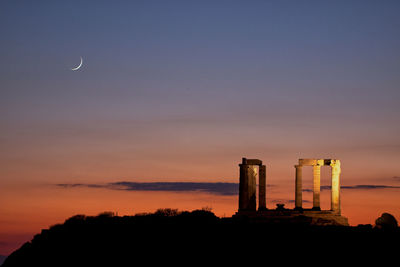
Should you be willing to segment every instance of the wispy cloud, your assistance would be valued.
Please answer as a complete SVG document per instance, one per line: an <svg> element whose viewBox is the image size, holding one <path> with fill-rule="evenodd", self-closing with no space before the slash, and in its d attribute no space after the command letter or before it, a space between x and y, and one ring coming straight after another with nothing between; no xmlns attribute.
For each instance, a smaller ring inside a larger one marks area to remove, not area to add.
<svg viewBox="0 0 400 267"><path fill-rule="evenodd" d="M79 187L83 187L98 188L102 188L106 187L106 185L94 184L77 183L70 184L66 183L64 184L56 184L56 186L61 187L68 188Z"/></svg>
<svg viewBox="0 0 400 267"><path fill-rule="evenodd" d="M222 183L218 182L214 183L198 182L150 182L146 183L140 182L131 182L121 181L123 182L118 182L102 184L87 184L83 183L67 184L56 184L56 186L66 188L84 187L93 188L102 188L114 190L139 191L162 191L185 192L205 192L220 195L237 195L239 191L239 185L236 183Z"/></svg>
<svg viewBox="0 0 400 267"><path fill-rule="evenodd" d="M341 189L352 190L367 190L386 189L400 189L400 186L384 185L353 185L349 186L343 185L342 184ZM331 190L331 186L325 185L326 186L321 186L321 191L326 190ZM310 189L303 189L303 192L311 192L314 190Z"/></svg>
<svg viewBox="0 0 400 267"><path fill-rule="evenodd" d="M121 181L119 182L101 184L81 183L68 183L56 184L57 187L68 188L76 188L80 187L93 188L102 188L112 190L137 191L157 191L180 192L203 192L217 195L234 196L238 195L239 191L239 183L207 182L137 182ZM384 185L342 185L340 189L349 190L371 190L394 189L400 189L400 186ZM331 190L331 186L325 185L321 187L321 191L327 190ZM312 189L305 188L302 192L312 192ZM284 200L283 203L291 203L291 200ZM275 185L268 184L267 187L271 187Z"/></svg>
<svg viewBox="0 0 400 267"><path fill-rule="evenodd" d="M341 186L341 189L359 189L363 190L380 189L396 189L400 188L400 186L382 185L355 185L351 186ZM330 188L330 187L331 186L327 187Z"/></svg>

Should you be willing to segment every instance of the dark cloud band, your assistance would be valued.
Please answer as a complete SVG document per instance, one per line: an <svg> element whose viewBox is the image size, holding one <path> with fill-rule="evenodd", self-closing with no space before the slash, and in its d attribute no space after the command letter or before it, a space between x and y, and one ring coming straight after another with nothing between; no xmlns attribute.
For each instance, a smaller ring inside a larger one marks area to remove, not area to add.
<svg viewBox="0 0 400 267"><path fill-rule="evenodd" d="M67 188L81 187L98 188L103 188L115 190L138 191L162 191L185 192L203 192L215 194L220 195L238 195L239 189L239 185L236 183L207 183L185 182L151 182L147 183L139 182L127 182L123 181L121 182L110 183L104 184L85 184L81 183L73 184L57 184L57 186Z"/></svg>
<svg viewBox="0 0 400 267"><path fill-rule="evenodd" d="M120 182L102 184L88 184L84 183L64 184L56 184L56 186L66 188L84 187L91 188L103 188L113 190L138 191L159 191L182 192L204 192L219 195L225 195L227 196L238 195L239 191L239 183L222 183L218 182L214 183L198 182L132 182L122 181ZM387 189L399 189L400 186L382 185L353 185L349 186L343 185L340 189L349 190L364 190ZM330 190L332 186L321 186L321 191L326 190ZM312 192L312 189L303 189L303 192ZM273 185L268 185L266 186L270 187Z"/></svg>
<svg viewBox="0 0 400 267"><path fill-rule="evenodd" d="M341 189L350 190L366 190L383 189L399 189L400 187L400 186L382 185L354 185L350 186L341 186ZM331 186L321 186L321 191L326 190L330 190L331 188ZM303 192L311 192L314 190L310 189L303 189Z"/></svg>

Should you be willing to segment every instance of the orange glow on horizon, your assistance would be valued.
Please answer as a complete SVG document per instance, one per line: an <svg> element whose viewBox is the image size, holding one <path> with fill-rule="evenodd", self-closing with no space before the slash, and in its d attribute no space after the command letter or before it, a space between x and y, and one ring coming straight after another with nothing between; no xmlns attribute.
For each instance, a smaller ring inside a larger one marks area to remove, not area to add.
<svg viewBox="0 0 400 267"><path fill-rule="evenodd" d="M4 190L0 197L0 202L9 204L0 206L1 219L0 224L0 254L9 254L24 242L29 241L33 235L54 224L62 223L68 218L77 214L82 214L93 216L105 211L111 211L116 213L120 216L129 215L146 212L153 212L159 208L173 208L181 210L189 210L200 209L204 207L211 207L213 212L220 217L229 217L237 211L238 205L238 196L225 196L199 192L170 192L136 191L113 190L101 188L61 188L47 185L27 187L23 190L17 188ZM342 206L342 214L349 218L350 225L365 224L374 224L374 220L384 212L389 212L399 219L400 215L397 205L399 198L398 189L365 191L361 190L343 190L341 192ZM273 209L277 203L293 199L293 190L292 186L285 185L281 187L276 186L267 188L267 208ZM325 203L328 199L321 198L321 204L329 207L329 203ZM312 193L304 192L304 199L309 199ZM286 203L286 208L294 208L294 203ZM304 203L305 207L310 203Z"/></svg>

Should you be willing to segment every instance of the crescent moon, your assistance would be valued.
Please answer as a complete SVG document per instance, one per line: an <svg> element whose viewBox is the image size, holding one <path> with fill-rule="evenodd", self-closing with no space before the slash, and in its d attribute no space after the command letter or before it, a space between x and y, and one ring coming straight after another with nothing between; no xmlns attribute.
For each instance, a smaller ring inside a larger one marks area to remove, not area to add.
<svg viewBox="0 0 400 267"><path fill-rule="evenodd" d="M71 69L72 71L76 71L77 70L82 66L83 62L83 60L81 56L80 59L81 60L79 65L76 67Z"/></svg>

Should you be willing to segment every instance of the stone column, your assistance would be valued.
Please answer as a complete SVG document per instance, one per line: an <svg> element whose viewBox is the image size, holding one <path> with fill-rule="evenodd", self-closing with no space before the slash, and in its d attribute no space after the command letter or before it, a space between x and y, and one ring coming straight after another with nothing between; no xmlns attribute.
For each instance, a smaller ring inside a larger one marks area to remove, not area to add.
<svg viewBox="0 0 400 267"><path fill-rule="evenodd" d="M311 209L316 210L321 210L320 205L320 174L321 166L319 165L314 165L313 168L313 208Z"/></svg>
<svg viewBox="0 0 400 267"><path fill-rule="evenodd" d="M331 191L331 210L336 213L340 214L340 175L341 170L340 166L340 162L341 161L337 160L336 161L331 163L331 169L332 171L331 176L332 180Z"/></svg>
<svg viewBox="0 0 400 267"><path fill-rule="evenodd" d="M252 210L256 211L256 179L257 171L254 166L245 164L239 164L240 168L239 189L239 211Z"/></svg>
<svg viewBox="0 0 400 267"><path fill-rule="evenodd" d="M240 169L239 180L239 211L242 211L246 209L248 205L248 183L249 177L248 179L247 165L245 164L239 164Z"/></svg>
<svg viewBox="0 0 400 267"><path fill-rule="evenodd" d="M295 209L302 210L302 165L295 165L296 170L295 187Z"/></svg>
<svg viewBox="0 0 400 267"><path fill-rule="evenodd" d="M260 165L259 168L259 208L257 209L262 210L266 210L266 166L264 165Z"/></svg>
<svg viewBox="0 0 400 267"><path fill-rule="evenodd" d="M257 170L257 166L253 165L247 165L248 167L248 175L249 179L248 188L248 207L247 209L252 211L256 211L256 205L257 207L256 198L256 188L257 174L258 174Z"/></svg>

